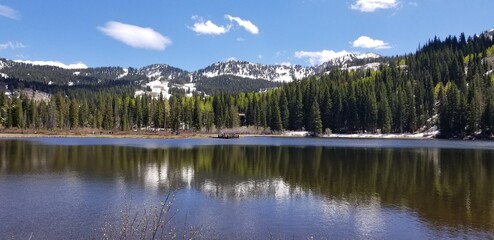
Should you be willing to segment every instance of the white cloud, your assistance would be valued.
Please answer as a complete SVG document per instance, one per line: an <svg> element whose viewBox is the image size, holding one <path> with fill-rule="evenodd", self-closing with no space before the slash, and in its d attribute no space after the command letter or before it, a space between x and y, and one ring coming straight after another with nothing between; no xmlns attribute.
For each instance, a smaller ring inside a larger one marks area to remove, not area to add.
<svg viewBox="0 0 494 240"><path fill-rule="evenodd" d="M290 62L282 62L278 65L287 66L292 66L292 63Z"/></svg>
<svg viewBox="0 0 494 240"><path fill-rule="evenodd" d="M381 9L385 9L394 8L398 7L398 3L397 0L358 0L353 4L351 5L351 9L356 10L363 12L373 12L376 10Z"/></svg>
<svg viewBox="0 0 494 240"><path fill-rule="evenodd" d="M88 68L88 66L81 62L76 63L72 64L68 64L68 65L61 62L55 61L38 61L20 60L14 60L14 62L30 64L34 65L45 66L53 66L66 69L84 69Z"/></svg>
<svg viewBox="0 0 494 240"><path fill-rule="evenodd" d="M1 16L9 18L16 20L20 19L19 18L19 13L15 10L9 7L4 5L0 5L0 16Z"/></svg>
<svg viewBox="0 0 494 240"><path fill-rule="evenodd" d="M154 50L158 50L163 51L167 46L171 45L172 41L167 37L162 35L151 28L145 28L133 25L117 22L115 21L111 21L106 23L104 27L98 27L98 31L99 30L106 35L115 39L123 43L135 48L140 48Z"/></svg>
<svg viewBox="0 0 494 240"><path fill-rule="evenodd" d="M245 39L240 37L236 38L237 41L245 41Z"/></svg>
<svg viewBox="0 0 494 240"><path fill-rule="evenodd" d="M358 48L377 49L388 49L392 47L387 43L381 40L373 39L369 37L365 36L360 36L358 39L352 42L351 43L354 48Z"/></svg>
<svg viewBox="0 0 494 240"><path fill-rule="evenodd" d="M25 48L27 47L23 44L19 42L14 42L10 41L5 43L0 43L0 50L11 49L18 49Z"/></svg>
<svg viewBox="0 0 494 240"><path fill-rule="evenodd" d="M228 20L236 22L239 25L252 34L258 34L259 32L259 28L251 22L252 21L242 19L238 17L236 17L229 15L225 15L225 16Z"/></svg>
<svg viewBox="0 0 494 240"><path fill-rule="evenodd" d="M201 17L197 16L193 16L192 19L198 21L191 27L189 27L190 29L199 34L210 35L219 35L227 33L230 29L230 26L221 26L214 23L210 20L204 21Z"/></svg>
<svg viewBox="0 0 494 240"><path fill-rule="evenodd" d="M330 50L324 50L316 52L299 51L295 52L295 57L301 59L305 58L308 59L310 64L313 65L318 65L336 58L339 58L351 54L350 52L344 51L337 52Z"/></svg>
<svg viewBox="0 0 494 240"><path fill-rule="evenodd" d="M259 54L258 57L260 59L264 58L263 57L263 55Z"/></svg>

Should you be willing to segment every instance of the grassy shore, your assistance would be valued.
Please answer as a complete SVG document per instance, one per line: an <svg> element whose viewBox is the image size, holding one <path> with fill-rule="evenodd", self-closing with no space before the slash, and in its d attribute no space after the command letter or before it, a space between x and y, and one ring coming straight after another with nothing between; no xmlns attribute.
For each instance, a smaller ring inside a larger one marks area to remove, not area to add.
<svg viewBox="0 0 494 240"><path fill-rule="evenodd" d="M138 138L161 139L193 138L203 138L216 137L217 133L213 133L190 131L182 131L177 134L169 131L154 131L150 130L136 131L108 131L93 129L83 129L61 130L37 130L27 129L29 130L21 129L0 129L0 138L40 138L47 137L58 138L71 137L78 138L82 137L95 138Z"/></svg>

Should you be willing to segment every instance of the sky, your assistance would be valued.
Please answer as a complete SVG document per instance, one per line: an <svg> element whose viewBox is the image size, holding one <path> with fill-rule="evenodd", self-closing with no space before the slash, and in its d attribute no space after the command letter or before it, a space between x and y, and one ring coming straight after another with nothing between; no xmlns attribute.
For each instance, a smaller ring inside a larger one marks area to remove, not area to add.
<svg viewBox="0 0 494 240"><path fill-rule="evenodd" d="M88 0L71 1L49 0L38 1L18 0L0 0L0 58L71 67L97 67L106 66L139 67L157 63L166 64L190 71L198 70L216 62L234 59L266 64L316 65L345 52L360 53L371 52L386 56L399 55L415 52L422 45L435 36L443 38L449 35L458 35L462 32L469 36L494 28L494 1L490 0L184 0L148 0L144 1Z"/></svg>

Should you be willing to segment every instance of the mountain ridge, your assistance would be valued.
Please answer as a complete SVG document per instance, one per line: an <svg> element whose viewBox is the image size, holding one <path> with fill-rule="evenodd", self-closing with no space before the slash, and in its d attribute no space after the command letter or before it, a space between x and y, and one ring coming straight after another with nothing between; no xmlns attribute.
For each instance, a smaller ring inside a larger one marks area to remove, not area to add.
<svg viewBox="0 0 494 240"><path fill-rule="evenodd" d="M139 68L134 68L130 67L126 68L120 66L100 67L74 68L65 68L60 65L43 65L38 61L27 61L11 60L0 58L0 71L3 76L11 76L4 69L21 68L36 68L39 70L51 70L58 69L76 76L103 78L108 80L134 76L150 82L155 80L172 81L179 83L194 82L220 76L233 76L248 79L258 79L276 82L289 82L309 77L323 72L335 67L346 67L359 60L373 61L382 57L374 53L357 54L353 53L348 53L341 57L336 57L318 66L309 66L278 64L265 64L236 60L219 61L197 70L193 71L189 71L166 64L152 64ZM22 76L12 76L21 79L25 78Z"/></svg>

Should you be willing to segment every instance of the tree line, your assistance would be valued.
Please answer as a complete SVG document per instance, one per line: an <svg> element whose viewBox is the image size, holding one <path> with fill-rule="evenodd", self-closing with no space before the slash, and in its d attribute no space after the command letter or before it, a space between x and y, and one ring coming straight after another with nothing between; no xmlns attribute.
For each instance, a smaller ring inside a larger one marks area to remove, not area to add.
<svg viewBox="0 0 494 240"><path fill-rule="evenodd" d="M10 97L0 94L0 123L5 127L54 129L64 129L88 127L100 129L125 131L146 128L178 130L183 129L194 129L200 131L237 127L243 124L265 130L275 131L290 130L306 130L316 135L329 131L336 133L375 132L388 133L405 133L423 132L435 126L439 128L441 137L448 138L471 136L491 136L494 128L494 76L489 62L494 56L494 41L492 37L484 34L467 38L462 33L459 37L451 36L443 40L436 38L431 40L414 54L392 58L377 69L360 69L355 71L333 70L326 74L286 84L274 89L262 92L238 93L218 93L211 96L196 94L192 97L174 96L169 99L133 95L125 92L98 91L56 92L49 101L35 101L25 96ZM245 122L240 122L239 113L245 114Z"/></svg>

